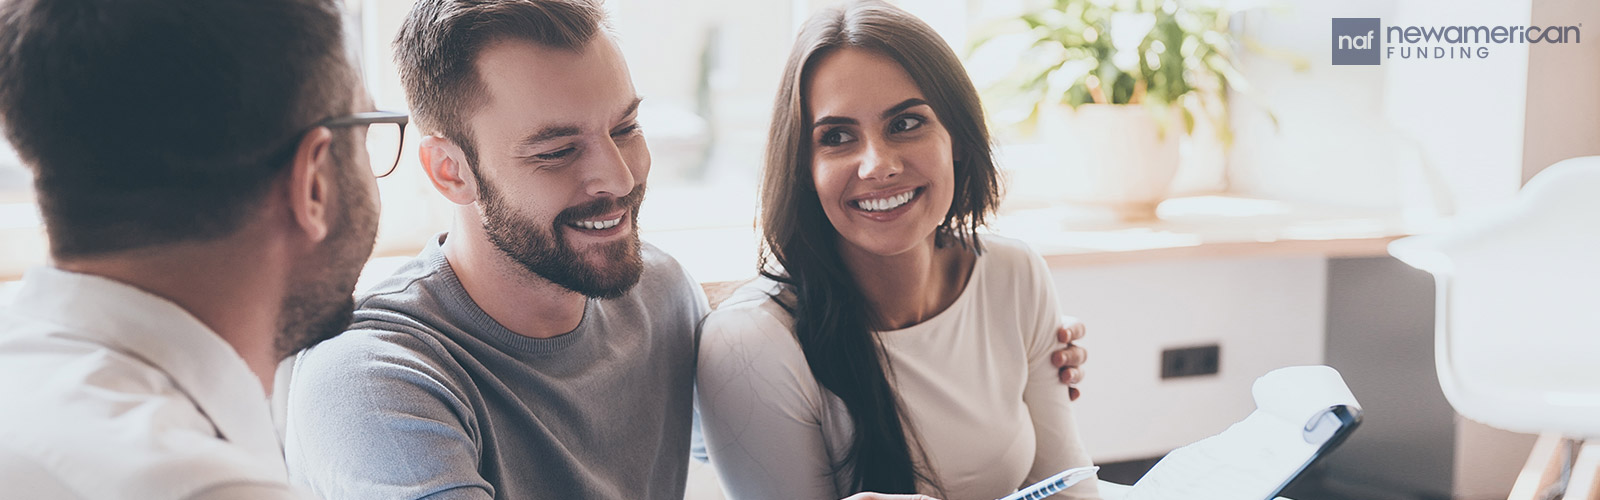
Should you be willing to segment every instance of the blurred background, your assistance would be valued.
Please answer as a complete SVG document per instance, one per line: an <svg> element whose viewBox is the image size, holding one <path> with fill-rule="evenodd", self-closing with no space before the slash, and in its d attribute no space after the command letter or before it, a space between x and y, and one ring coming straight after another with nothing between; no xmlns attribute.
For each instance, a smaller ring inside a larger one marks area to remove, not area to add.
<svg viewBox="0 0 1600 500"><path fill-rule="evenodd" d="M1325 363L1339 369L1367 412L1363 428L1291 490L1296 499L1505 499L1534 438L1493 429L1457 416L1441 393L1433 366L1434 286L1432 278L1387 256L1388 242L1514 199L1525 181L1556 160L1600 153L1600 42L1489 45L1487 58L1383 61L1370 67L1331 65L1331 18L1381 18L1384 25L1580 26L1600 17L1600 3L1584 0L1214 0L896 0L938 30L965 62L984 96L1006 178L1007 196L993 231L1026 240L1048 257L1065 310L1089 324L1092 357L1078 414L1089 448L1109 479L1131 482L1167 451L1220 431L1253 410L1249 384L1274 367ZM649 196L640 221L645 238L678 257L696 277L711 284L754 276L756 187L772 100L793 35L806 17L834 0L607 0L614 28L644 101L640 117L654 157ZM416 166L413 135L397 173L380 181L383 211L376 257L367 274L379 277L448 225L447 207ZM16 280L26 268L46 263L46 243L30 190L31 176L0 143L0 281ZM406 109L388 45L411 3L407 0L348 0L352 31L370 91L381 109ZM690 498L721 498L710 470L697 465ZM1170 364L1193 354L1187 369Z"/></svg>

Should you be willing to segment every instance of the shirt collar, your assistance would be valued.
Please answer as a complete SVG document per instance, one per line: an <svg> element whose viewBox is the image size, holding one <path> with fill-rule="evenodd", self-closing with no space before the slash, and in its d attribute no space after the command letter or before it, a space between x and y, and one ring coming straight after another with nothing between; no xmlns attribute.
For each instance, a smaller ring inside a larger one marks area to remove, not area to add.
<svg viewBox="0 0 1600 500"><path fill-rule="evenodd" d="M131 355L166 373L175 385L209 418L220 437L265 460L285 477L282 452L271 418L269 403L260 381L233 347L187 311L171 301L123 283L97 276L44 267L28 271L12 307L19 313L55 323L83 339Z"/></svg>

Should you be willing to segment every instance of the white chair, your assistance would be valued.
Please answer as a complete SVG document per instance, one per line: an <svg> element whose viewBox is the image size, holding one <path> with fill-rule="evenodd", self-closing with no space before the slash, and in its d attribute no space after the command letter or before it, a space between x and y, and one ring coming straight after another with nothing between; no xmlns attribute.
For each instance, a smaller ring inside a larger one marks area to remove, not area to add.
<svg viewBox="0 0 1600 500"><path fill-rule="evenodd" d="M1437 285L1436 362L1439 381L1447 399L1462 416L1499 428L1543 435L1512 497L1535 498L1544 484L1568 478L1567 500L1600 498L1594 474L1600 467L1600 156L1568 159L1550 167L1531 180L1513 203L1461 218L1440 231L1398 240L1389 245L1390 253L1403 262L1434 274ZM1578 448L1586 438L1592 442L1580 452L1567 452L1565 458L1544 459L1537 455Z"/></svg>

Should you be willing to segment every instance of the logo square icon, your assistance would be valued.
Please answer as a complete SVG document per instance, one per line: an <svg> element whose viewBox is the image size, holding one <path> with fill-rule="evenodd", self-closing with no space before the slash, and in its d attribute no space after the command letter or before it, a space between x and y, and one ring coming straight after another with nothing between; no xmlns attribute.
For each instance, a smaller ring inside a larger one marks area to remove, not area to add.
<svg viewBox="0 0 1600 500"><path fill-rule="evenodd" d="M1381 18L1332 18L1332 65L1379 65L1381 61L1380 52L1382 40Z"/></svg>

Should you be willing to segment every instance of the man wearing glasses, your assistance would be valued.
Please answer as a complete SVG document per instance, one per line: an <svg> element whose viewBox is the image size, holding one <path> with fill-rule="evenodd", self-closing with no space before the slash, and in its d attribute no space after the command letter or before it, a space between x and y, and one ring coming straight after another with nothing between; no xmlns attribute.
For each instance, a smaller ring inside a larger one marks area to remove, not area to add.
<svg viewBox="0 0 1600 500"><path fill-rule="evenodd" d="M399 141L380 139L378 131L400 132L405 115L363 112L371 107L343 53L339 10L331 0L209 0L201 3L146 0L11 0L0 4L0 120L11 143L32 172L54 264L29 271L14 305L0 312L0 496L10 498L178 499L288 498L292 495L266 398L276 365L285 355L342 331L350 318L353 285L374 241L378 210L374 175L393 169ZM370 158L363 141L388 158Z"/></svg>
<svg viewBox="0 0 1600 500"><path fill-rule="evenodd" d="M419 160L436 189L455 204L453 230L431 240L421 254L361 298L350 330L300 355L287 394L286 455L293 479L329 499L488 498L680 499L684 495L691 437L697 324L709 309L698 285L670 256L639 240L636 222L650 167L650 154L637 123L639 98L618 48L604 29L599 3L582 0L418 0L395 41L397 66L423 134Z"/></svg>

